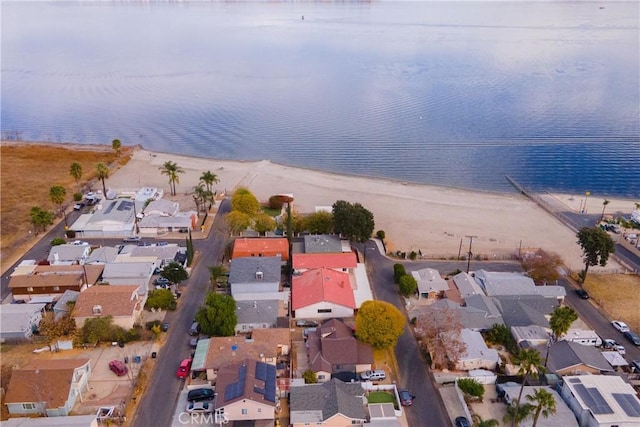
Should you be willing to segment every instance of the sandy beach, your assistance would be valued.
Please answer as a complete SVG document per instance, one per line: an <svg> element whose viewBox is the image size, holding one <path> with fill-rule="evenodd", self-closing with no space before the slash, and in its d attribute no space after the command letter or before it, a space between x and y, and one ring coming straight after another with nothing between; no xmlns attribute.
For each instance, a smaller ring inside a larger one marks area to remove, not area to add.
<svg viewBox="0 0 640 427"><path fill-rule="evenodd" d="M469 236L473 236L473 253L490 259L507 257L518 252L518 248L540 248L560 254L570 269L581 269L581 253L573 232L529 199L519 194L499 194L425 185L396 182L389 180L347 176L275 164L269 161L243 162L191 157L137 150L129 163L120 169L107 180L107 186L114 188L132 188L142 186L159 187L165 189L165 197L179 201L182 209L194 209L194 203L190 193L204 171L210 171L218 176L220 181L214 188L219 192L230 192L239 187L248 187L262 202L275 194L293 194L294 208L301 213L315 212L316 207L331 206L337 199L360 203L374 214L376 230L385 230L389 251L419 251L430 257L457 257L462 241L462 254L468 252ZM180 174L176 197L169 196L168 178L160 173L159 167L168 160L176 162L186 173ZM584 206L584 195L547 194L575 212ZM610 200L605 213L629 215L634 206L634 201L606 198ZM587 212L601 213L604 198L591 194L586 200Z"/></svg>

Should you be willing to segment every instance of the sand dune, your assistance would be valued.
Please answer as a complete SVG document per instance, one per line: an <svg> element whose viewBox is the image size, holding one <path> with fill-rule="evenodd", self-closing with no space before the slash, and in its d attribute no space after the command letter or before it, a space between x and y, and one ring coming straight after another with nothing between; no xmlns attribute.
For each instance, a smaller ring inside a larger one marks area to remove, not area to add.
<svg viewBox="0 0 640 427"><path fill-rule="evenodd" d="M240 186L248 187L261 201L266 201L271 195L285 193L294 195L294 208L301 213L312 212L319 206L331 206L337 199L360 203L374 214L377 229L385 230L390 250L419 251L428 256L448 257L457 256L461 246L463 255L468 250L469 236L474 236L472 250L474 254L489 258L502 258L518 252L519 248L539 247L560 254L571 269L581 268L581 255L574 233L530 200L519 194L499 194L425 185L402 183L389 180L347 176L281 165L266 161L250 162L230 161L182 156L138 150L130 162L108 179L107 185L114 188L148 186L164 188L167 197L179 201L182 209L194 208L193 200L189 194L198 182L201 174L208 170L217 175L220 181L215 187L218 192L229 192ZM169 197L168 177L160 174L159 169L166 160L174 161L186 171L179 178L176 197ZM608 213L620 212L629 215L634 201L611 199L606 209ZM552 195L560 202L575 211L584 204L584 195ZM593 195L587 198L587 211L601 212L603 199Z"/></svg>

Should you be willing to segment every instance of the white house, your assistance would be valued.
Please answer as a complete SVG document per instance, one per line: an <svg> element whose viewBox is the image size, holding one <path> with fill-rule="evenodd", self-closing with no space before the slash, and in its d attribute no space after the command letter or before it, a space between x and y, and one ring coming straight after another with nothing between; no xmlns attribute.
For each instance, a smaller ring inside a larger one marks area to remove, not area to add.
<svg viewBox="0 0 640 427"><path fill-rule="evenodd" d="M0 304L0 342L4 342L8 339L23 339L30 338L37 329L39 324L42 319L43 312L46 304Z"/></svg>
<svg viewBox="0 0 640 427"><path fill-rule="evenodd" d="M497 351L488 347L485 342L480 332L469 330L471 329L462 329L460 332L460 340L466 345L466 349L461 355L449 354L449 359L453 361L457 370L462 370L466 371L480 369L494 370L500 362L500 358Z"/></svg>
<svg viewBox="0 0 640 427"><path fill-rule="evenodd" d="M578 376L564 376L560 392L563 398L578 420L579 427L613 426L624 427L637 427L640 423L640 401L633 387L618 376L608 375L582 375Z"/></svg>
<svg viewBox="0 0 640 427"><path fill-rule="evenodd" d="M437 269L430 268L426 268L410 272L417 283L418 287L419 298L436 298L443 295L443 294L448 288L448 284L441 276Z"/></svg>
<svg viewBox="0 0 640 427"><path fill-rule="evenodd" d="M102 281L114 285L130 285L134 284L140 287L139 292L146 294L149 283L156 265L152 262L116 262L116 263L105 264L102 276Z"/></svg>
<svg viewBox="0 0 640 427"><path fill-rule="evenodd" d="M90 255L91 247L88 245L83 245L63 244L59 245L53 246L50 251L47 259L51 265L61 265L84 264Z"/></svg>
<svg viewBox="0 0 640 427"><path fill-rule="evenodd" d="M321 319L352 317L356 308L356 304L349 274L325 268L308 271L299 276L294 276L291 289L292 295L292 310L296 319L303 319L323 318Z"/></svg>
<svg viewBox="0 0 640 427"><path fill-rule="evenodd" d="M557 299L560 304L566 295L565 289L561 286L550 285L544 286L536 286L532 279L520 273L510 272L490 272L480 269L473 274L476 282L483 290L487 296L514 296L537 295L547 298Z"/></svg>

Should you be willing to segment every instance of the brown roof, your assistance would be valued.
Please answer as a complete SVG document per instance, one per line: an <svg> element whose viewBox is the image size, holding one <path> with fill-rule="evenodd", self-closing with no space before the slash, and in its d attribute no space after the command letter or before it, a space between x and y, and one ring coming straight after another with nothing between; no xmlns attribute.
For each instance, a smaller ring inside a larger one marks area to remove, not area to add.
<svg viewBox="0 0 640 427"><path fill-rule="evenodd" d="M99 280L105 265L45 265L43 266L37 266L32 273L24 275L18 275L11 277L9 284L9 288L48 287L76 287L80 288L85 281L84 278L86 272L88 284L93 285Z"/></svg>
<svg viewBox="0 0 640 427"><path fill-rule="evenodd" d="M322 324L315 332L308 335L307 342L310 366L315 371L323 371L332 372L335 365L361 364L371 364L374 362L373 353L371 346L356 339L353 334L353 330L338 319L330 319Z"/></svg>
<svg viewBox="0 0 640 427"><path fill-rule="evenodd" d="M288 328L264 328L252 330L250 341L241 336L225 337L211 337L205 365L206 369L217 369L228 364L237 362L247 358L257 359L268 358L272 358L278 356L278 345L291 345L290 332Z"/></svg>
<svg viewBox="0 0 640 427"><path fill-rule="evenodd" d="M140 285L96 285L80 293L76 302L73 312L73 317L92 317L96 315L93 310L95 306L101 306L101 316L131 316L140 300L133 298Z"/></svg>
<svg viewBox="0 0 640 427"><path fill-rule="evenodd" d="M74 369L85 365L90 359L54 359L52 360L41 360L33 361L20 369L13 371L5 398L5 403L20 403L47 402L47 408L63 407L69 395Z"/></svg>

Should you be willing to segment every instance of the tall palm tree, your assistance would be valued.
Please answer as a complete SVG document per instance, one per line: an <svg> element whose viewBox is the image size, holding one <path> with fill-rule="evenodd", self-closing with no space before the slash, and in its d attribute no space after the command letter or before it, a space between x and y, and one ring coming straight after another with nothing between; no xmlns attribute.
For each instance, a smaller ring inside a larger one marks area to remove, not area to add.
<svg viewBox="0 0 640 427"><path fill-rule="evenodd" d="M507 406L506 413L503 418L504 423L509 423L513 426L517 427L522 422L528 418L533 414L534 406L528 403L520 405L519 400L514 400L515 405L512 404Z"/></svg>
<svg viewBox="0 0 640 427"><path fill-rule="evenodd" d="M483 420L481 416L477 414L473 414L472 417L473 423L473 427L498 427L499 425L499 421L495 419L493 419Z"/></svg>
<svg viewBox="0 0 640 427"><path fill-rule="evenodd" d="M535 427L541 414L545 419L556 413L556 402L552 393L543 388L541 388L536 390L534 394L526 396L527 400L533 404L533 427Z"/></svg>
<svg viewBox="0 0 640 427"><path fill-rule="evenodd" d="M603 207L601 217L601 222L604 218L605 209L606 207L610 202L609 200L605 199L603 202Z"/></svg>
<svg viewBox="0 0 640 427"><path fill-rule="evenodd" d="M81 164L77 162L73 162L70 167L70 174L74 179L78 188L78 192L80 189L79 183L82 176L82 166Z"/></svg>
<svg viewBox="0 0 640 427"><path fill-rule="evenodd" d="M120 140L118 139L114 139L112 142L112 147L118 157L120 157L121 151L121 147L122 145Z"/></svg>
<svg viewBox="0 0 640 427"><path fill-rule="evenodd" d="M522 386L521 387L514 411L514 416L511 421L511 426L514 427L517 420L518 420L522 396L527 377L527 376L532 375L539 376L544 370L540 355L535 349L521 349L515 357L515 363L519 365L518 374L523 376Z"/></svg>
<svg viewBox="0 0 640 427"><path fill-rule="evenodd" d="M207 191L201 182L198 185L194 187L194 192L193 197L196 204L196 212L199 214L201 210L201 206L205 204L206 202L207 195Z"/></svg>
<svg viewBox="0 0 640 427"><path fill-rule="evenodd" d="M211 192L213 184L218 183L219 179L215 173L214 175L211 171L206 171L201 174L200 179L206 186L207 190Z"/></svg>
<svg viewBox="0 0 640 427"><path fill-rule="evenodd" d="M66 197L66 190L63 186L55 185L50 187L49 195L52 202L58 205L60 210L63 212L64 216L65 226L68 226L67 222L66 211L61 207L64 202Z"/></svg>
<svg viewBox="0 0 640 427"><path fill-rule="evenodd" d="M548 361L550 344L558 340L562 335L566 334L573 323L578 319L578 315L573 308L566 306L560 306L555 308L551 315L549 322L552 333L552 336L550 337L549 344L545 358L544 366L546 367Z"/></svg>
<svg viewBox="0 0 640 427"><path fill-rule="evenodd" d="M103 190L103 194L106 199L107 194L106 190L105 179L109 178L109 170L108 166L101 162L100 162L96 164L96 168L97 178L102 182Z"/></svg>
<svg viewBox="0 0 640 427"><path fill-rule="evenodd" d="M163 166L159 168L161 170L161 174L169 176L169 182L171 191L171 195L176 195L176 183L179 183L179 178L178 174L184 173L184 170L174 162L168 161L163 164Z"/></svg>

